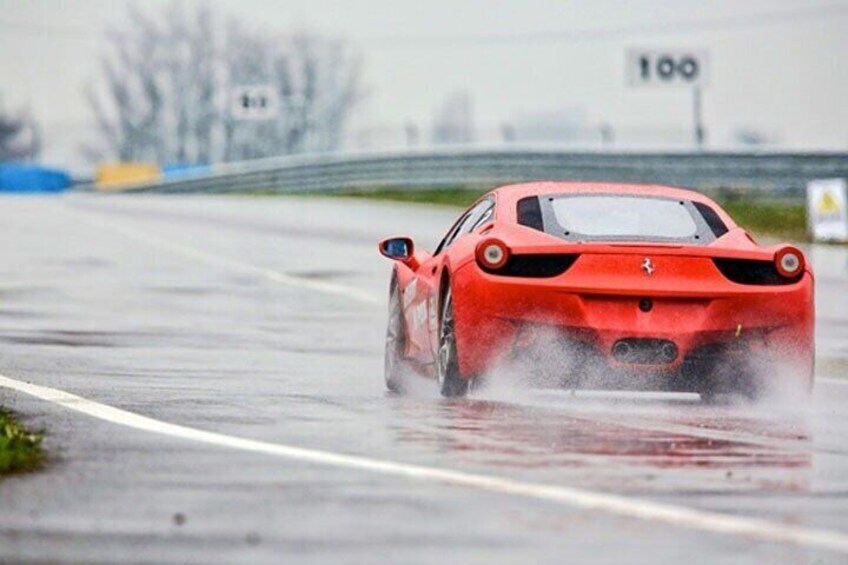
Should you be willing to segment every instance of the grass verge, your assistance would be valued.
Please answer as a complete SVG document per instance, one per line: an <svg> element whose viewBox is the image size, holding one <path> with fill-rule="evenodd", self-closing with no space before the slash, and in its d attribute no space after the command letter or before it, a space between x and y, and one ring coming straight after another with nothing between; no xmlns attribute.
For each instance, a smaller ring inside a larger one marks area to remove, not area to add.
<svg viewBox="0 0 848 565"><path fill-rule="evenodd" d="M788 202L772 201L763 201L741 198L719 199L719 203L738 224L750 232L759 235L786 240L800 242L806 242L811 240L807 231L807 216L805 204Z"/></svg>
<svg viewBox="0 0 848 565"><path fill-rule="evenodd" d="M777 200L766 200L741 197L717 198L719 203L734 219L738 224L757 236L800 242L810 241L807 232L806 207L803 203L785 202ZM385 189L373 191L351 192L344 193L345 196L407 202L427 203L465 207L471 204L486 191L458 188L419 190Z"/></svg>
<svg viewBox="0 0 848 565"><path fill-rule="evenodd" d="M478 190L459 188L448 188L444 189L405 190L401 189L382 189L371 191L350 191L341 193L342 196L406 202L411 202L446 205L461 207L467 207L488 190Z"/></svg>
<svg viewBox="0 0 848 565"><path fill-rule="evenodd" d="M26 472L40 468L44 460L44 456L41 445L43 437L42 433L29 431L18 423L13 414L7 410L0 408L0 477L8 474Z"/></svg>

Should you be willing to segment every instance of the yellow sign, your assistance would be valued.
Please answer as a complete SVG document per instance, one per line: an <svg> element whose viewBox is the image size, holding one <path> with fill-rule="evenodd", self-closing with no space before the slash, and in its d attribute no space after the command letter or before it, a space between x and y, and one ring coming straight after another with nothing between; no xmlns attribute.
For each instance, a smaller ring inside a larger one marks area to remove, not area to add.
<svg viewBox="0 0 848 565"><path fill-rule="evenodd" d="M817 203L817 212L821 214L829 214L838 213L840 210L839 205L832 193L833 192L822 192L822 193Z"/></svg>
<svg viewBox="0 0 848 565"><path fill-rule="evenodd" d="M126 162L118 162L116 163L105 163L100 165L96 172L95 179L95 183L98 190L119 190L126 187L147 182L153 182L157 180L162 176L159 167L152 163Z"/></svg>

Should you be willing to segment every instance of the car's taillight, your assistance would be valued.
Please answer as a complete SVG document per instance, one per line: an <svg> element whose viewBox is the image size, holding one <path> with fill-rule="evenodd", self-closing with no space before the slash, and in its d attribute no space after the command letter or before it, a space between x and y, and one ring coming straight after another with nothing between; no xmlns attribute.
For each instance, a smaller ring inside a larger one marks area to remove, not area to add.
<svg viewBox="0 0 848 565"><path fill-rule="evenodd" d="M801 251L796 248L790 246L786 246L777 251L774 258L775 267L782 277L789 279L793 279L797 277L803 272L805 265L804 257Z"/></svg>
<svg viewBox="0 0 848 565"><path fill-rule="evenodd" d="M504 242L498 239L492 238L481 241L476 248L476 259L483 269L495 271L506 265L510 255L510 250Z"/></svg>

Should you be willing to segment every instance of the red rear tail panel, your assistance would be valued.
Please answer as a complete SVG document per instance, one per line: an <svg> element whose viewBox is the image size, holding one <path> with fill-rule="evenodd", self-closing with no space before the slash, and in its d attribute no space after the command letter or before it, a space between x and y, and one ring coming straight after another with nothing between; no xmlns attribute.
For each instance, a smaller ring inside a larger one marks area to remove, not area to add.
<svg viewBox="0 0 848 565"><path fill-rule="evenodd" d="M812 359L813 305L813 277L808 271L797 283L785 285L745 285L732 282L725 278L713 262L713 256L721 256L721 251L701 247L690 253L681 248L665 249L651 247L613 248L605 247L599 252L584 252L564 274L550 278L507 277L485 273L472 261L455 272L453 281L460 363L463 374L477 374L484 371L496 358L514 347L520 330L530 324L556 328L590 344L616 365L611 349L618 340L632 338L659 339L674 342L679 352L674 362L663 365L662 370L673 370L694 350L700 346L744 340L750 344L761 343ZM763 258L762 252L753 257Z"/></svg>

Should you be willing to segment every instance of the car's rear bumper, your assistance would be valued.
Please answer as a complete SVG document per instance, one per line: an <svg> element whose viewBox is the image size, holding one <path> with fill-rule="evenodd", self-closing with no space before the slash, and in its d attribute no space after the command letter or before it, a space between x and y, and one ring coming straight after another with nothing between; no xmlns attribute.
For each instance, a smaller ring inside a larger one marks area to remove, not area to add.
<svg viewBox="0 0 848 565"><path fill-rule="evenodd" d="M781 286L747 286L729 282L717 292L714 283L707 291L699 292L697 288L681 288L678 295L666 288L659 292L643 289L630 293L574 289L555 282L488 275L471 263L456 272L452 281L460 365L463 375L472 376L485 372L497 362L533 349L539 341L552 349L551 357L556 358L557 343L572 343L590 352L594 363L599 364L610 374L639 374L659 376L666 383L679 382L682 389L694 373L718 359L745 362L755 357L797 365L801 378L810 379L813 360L813 279L808 273L796 284ZM621 356L615 345L623 340L641 346L673 344L673 357L666 345L666 355ZM650 309L640 308L640 301L650 300Z"/></svg>

